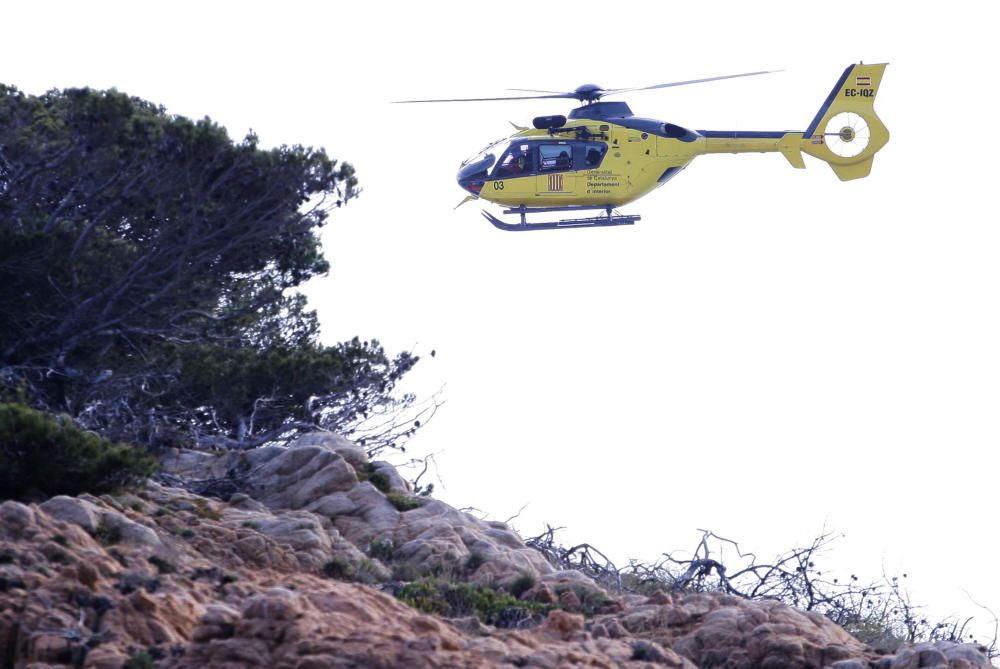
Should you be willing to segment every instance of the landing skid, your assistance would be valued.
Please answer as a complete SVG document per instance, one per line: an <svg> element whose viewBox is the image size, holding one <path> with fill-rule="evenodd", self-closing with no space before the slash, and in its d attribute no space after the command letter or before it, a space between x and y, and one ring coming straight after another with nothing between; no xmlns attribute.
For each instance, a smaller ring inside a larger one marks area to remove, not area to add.
<svg viewBox="0 0 1000 669"><path fill-rule="evenodd" d="M642 218L638 215L613 215L613 206L575 206L531 208L523 206L515 208L503 210L503 214L520 214L520 223L508 223L503 221L486 211L481 212L485 218L498 229L508 231L546 230L565 228L594 227L603 227L625 225L631 225ZM528 223L526 219L527 214L550 212L574 212L588 210L603 210L605 215L586 218L579 218L548 222Z"/></svg>

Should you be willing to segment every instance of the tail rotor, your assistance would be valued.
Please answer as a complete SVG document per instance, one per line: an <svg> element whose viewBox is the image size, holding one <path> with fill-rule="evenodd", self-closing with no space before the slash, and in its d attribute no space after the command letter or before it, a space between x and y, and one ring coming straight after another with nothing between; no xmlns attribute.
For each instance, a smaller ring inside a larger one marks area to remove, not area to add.
<svg viewBox="0 0 1000 669"><path fill-rule="evenodd" d="M871 129L863 117L854 112L842 112L835 115L827 122L824 135L827 137L826 144L830 151L842 158L850 158L860 155L867 147L871 138Z"/></svg>

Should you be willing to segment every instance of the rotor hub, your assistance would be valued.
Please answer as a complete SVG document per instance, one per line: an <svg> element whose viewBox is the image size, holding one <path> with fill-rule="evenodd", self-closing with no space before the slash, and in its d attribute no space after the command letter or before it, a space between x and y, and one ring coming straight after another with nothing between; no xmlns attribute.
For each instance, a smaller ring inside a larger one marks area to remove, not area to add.
<svg viewBox="0 0 1000 669"><path fill-rule="evenodd" d="M840 130L839 134L839 138L844 142L850 142L854 140L856 136L855 130L853 128L845 126Z"/></svg>
<svg viewBox="0 0 1000 669"><path fill-rule="evenodd" d="M583 84L574 90L574 97L583 102L594 102L598 100L603 96L605 89L595 84Z"/></svg>

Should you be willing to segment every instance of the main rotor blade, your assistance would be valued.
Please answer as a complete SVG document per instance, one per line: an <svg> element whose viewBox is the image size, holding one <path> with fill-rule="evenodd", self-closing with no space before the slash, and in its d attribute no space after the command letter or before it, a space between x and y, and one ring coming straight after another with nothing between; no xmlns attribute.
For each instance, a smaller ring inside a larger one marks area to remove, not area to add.
<svg viewBox="0 0 1000 669"><path fill-rule="evenodd" d="M762 71L720 76L707 78L666 83L642 87L616 89L612 89L603 91L604 95L646 90L665 88L727 79L754 76L771 73L780 72L784 70L777 70L775 71Z"/></svg>
<svg viewBox="0 0 1000 669"><path fill-rule="evenodd" d="M542 90L533 89L513 88L508 88L504 90L513 91L524 92L541 93L556 94L560 94L565 93L560 91Z"/></svg>
<svg viewBox="0 0 1000 669"><path fill-rule="evenodd" d="M545 95L523 96L500 97L478 98L444 99L411 100L399 101L393 101L392 104L421 103L450 102L500 101L511 100L545 99L566 98L576 98L575 94L569 93L558 93Z"/></svg>

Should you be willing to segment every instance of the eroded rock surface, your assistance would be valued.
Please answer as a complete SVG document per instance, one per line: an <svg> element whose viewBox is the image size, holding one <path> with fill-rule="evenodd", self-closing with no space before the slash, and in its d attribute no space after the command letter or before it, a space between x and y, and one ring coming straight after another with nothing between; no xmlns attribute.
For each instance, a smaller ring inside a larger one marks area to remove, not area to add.
<svg viewBox="0 0 1000 669"><path fill-rule="evenodd" d="M183 451L165 459L167 470L194 479L226 479L239 481L240 491L273 511L298 510L328 521L347 542L366 551L374 542L392 553L394 560L410 566L410 572L427 573L461 569L474 553L479 564L473 579L483 583L511 582L526 575L539 579L572 580L587 588L594 585L577 574L558 575L541 554L525 546L519 537L502 523L484 521L433 499L414 498L408 484L388 462L369 462L363 451L337 435L318 433L301 438L288 448L271 447L247 452L212 454ZM402 510L409 503L416 508Z"/></svg>
<svg viewBox="0 0 1000 669"><path fill-rule="evenodd" d="M307 436L292 447L217 455L179 451L168 460L169 469L188 478L229 482L225 501L151 483L137 495L56 497L40 505L0 503L0 668L78 667L120 669L125 665L169 667L261 667L309 669L332 667L593 667L911 669L985 669L991 665L975 646L956 644L921 644L881 657L822 616L773 602L752 602L716 593L612 597L579 572L557 571L502 523L490 523L460 512L439 501L414 498L406 482L387 463L369 463L361 450L341 438L320 434ZM408 581L428 572L463 583L510 587L515 579L529 580L520 607L498 612L496 627L470 616L449 620L421 613L391 596Z"/></svg>

